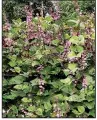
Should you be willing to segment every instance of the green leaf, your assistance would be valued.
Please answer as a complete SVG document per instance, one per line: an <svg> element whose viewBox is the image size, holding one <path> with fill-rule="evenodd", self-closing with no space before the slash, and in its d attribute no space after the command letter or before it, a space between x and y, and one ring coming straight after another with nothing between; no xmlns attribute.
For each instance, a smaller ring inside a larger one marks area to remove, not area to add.
<svg viewBox="0 0 97 120"><path fill-rule="evenodd" d="M3 86L7 86L8 84L8 82L5 78L3 81Z"/></svg>
<svg viewBox="0 0 97 120"><path fill-rule="evenodd" d="M25 97L23 99L22 97L22 102L27 103L33 102L32 101L32 100Z"/></svg>
<svg viewBox="0 0 97 120"><path fill-rule="evenodd" d="M43 30L44 28L44 30L48 28L49 25L50 24L45 21L44 20L41 24Z"/></svg>
<svg viewBox="0 0 97 120"><path fill-rule="evenodd" d="M52 104L51 106L50 101L44 103L44 108L48 111L52 108Z"/></svg>
<svg viewBox="0 0 97 120"><path fill-rule="evenodd" d="M92 76L88 75L86 75L86 78L88 85L92 85L95 84L95 81L94 81Z"/></svg>
<svg viewBox="0 0 97 120"><path fill-rule="evenodd" d="M42 52L41 54L40 50L37 50L35 54L36 58L39 59L43 57Z"/></svg>
<svg viewBox="0 0 97 120"><path fill-rule="evenodd" d="M54 19L50 16L45 16L45 20L49 23Z"/></svg>
<svg viewBox="0 0 97 120"><path fill-rule="evenodd" d="M18 109L14 104L13 106L12 104L11 109L13 113L14 114L18 114Z"/></svg>
<svg viewBox="0 0 97 120"><path fill-rule="evenodd" d="M56 40L53 40L52 43L53 45L57 46L60 42L57 38Z"/></svg>
<svg viewBox="0 0 97 120"><path fill-rule="evenodd" d="M8 63L11 67L15 67L16 65L16 61L11 61Z"/></svg>
<svg viewBox="0 0 97 120"><path fill-rule="evenodd" d="M85 105L86 106L90 109L93 109L95 104L94 102L86 102Z"/></svg>
<svg viewBox="0 0 97 120"><path fill-rule="evenodd" d="M76 56L75 52L72 51L68 53L67 57L71 59L75 57L76 57Z"/></svg>
<svg viewBox="0 0 97 120"><path fill-rule="evenodd" d="M19 67L14 67L15 72L20 73L21 72L21 68Z"/></svg>
<svg viewBox="0 0 97 120"><path fill-rule="evenodd" d="M95 117L96 115L94 108L93 110L89 111L89 115Z"/></svg>
<svg viewBox="0 0 97 120"><path fill-rule="evenodd" d="M64 47L60 45L56 48L58 52L63 52L64 51Z"/></svg>
<svg viewBox="0 0 97 120"><path fill-rule="evenodd" d="M79 22L79 20L68 20L67 22L68 26L70 26L75 27L73 26L78 26Z"/></svg>
<svg viewBox="0 0 97 120"><path fill-rule="evenodd" d="M39 85L39 83L40 79L37 78L31 81L29 82L31 82L31 86Z"/></svg>
<svg viewBox="0 0 97 120"><path fill-rule="evenodd" d="M47 55L50 54L51 51L49 49L45 49L47 50L42 51L43 55Z"/></svg>
<svg viewBox="0 0 97 120"><path fill-rule="evenodd" d="M14 77L9 80L9 85L15 84L19 84L23 83L24 80L25 82L25 77L19 75L15 77Z"/></svg>
<svg viewBox="0 0 97 120"><path fill-rule="evenodd" d="M65 34L65 39L69 39L70 38L69 34Z"/></svg>
<svg viewBox="0 0 97 120"><path fill-rule="evenodd" d="M68 101L80 102L84 100L85 100L84 96L80 95L79 96L75 94L73 95L71 95L68 99Z"/></svg>
<svg viewBox="0 0 97 120"><path fill-rule="evenodd" d="M95 39L95 33L93 33L91 37L94 41Z"/></svg>
<svg viewBox="0 0 97 120"><path fill-rule="evenodd" d="M76 115L80 115L80 113L76 110L75 109L71 111Z"/></svg>
<svg viewBox="0 0 97 120"><path fill-rule="evenodd" d="M77 52L82 53L84 49L82 46L76 46L77 48L76 47L77 51Z"/></svg>
<svg viewBox="0 0 97 120"><path fill-rule="evenodd" d="M85 27L84 23L81 22L80 25L80 29L85 29Z"/></svg>
<svg viewBox="0 0 97 120"><path fill-rule="evenodd" d="M16 61L17 57L16 55L13 55L8 57L11 61Z"/></svg>
<svg viewBox="0 0 97 120"><path fill-rule="evenodd" d="M33 61L32 64L33 67L40 64L39 63L38 61L37 61Z"/></svg>
<svg viewBox="0 0 97 120"><path fill-rule="evenodd" d="M18 90L22 90L22 85L15 85L14 88Z"/></svg>
<svg viewBox="0 0 97 120"><path fill-rule="evenodd" d="M53 98L52 96L52 100L56 100L57 99L61 101L64 101L64 96L62 94L59 94L55 95Z"/></svg>
<svg viewBox="0 0 97 120"><path fill-rule="evenodd" d="M68 76L66 79L62 80L60 80L61 82L67 85L70 85L72 81Z"/></svg>
<svg viewBox="0 0 97 120"><path fill-rule="evenodd" d="M43 110L40 108L38 108L36 112L36 114L41 116L42 114L43 116Z"/></svg>
<svg viewBox="0 0 97 120"><path fill-rule="evenodd" d="M68 67L72 72L75 72L77 69L77 64L75 63L70 63L69 62Z"/></svg>
<svg viewBox="0 0 97 120"><path fill-rule="evenodd" d="M77 106L78 110L81 114L85 112L85 108L82 106L78 106L78 108Z"/></svg>
<svg viewBox="0 0 97 120"><path fill-rule="evenodd" d="M73 44L79 45L77 44L79 44L79 40L78 36L73 36L70 38L70 42Z"/></svg>
<svg viewBox="0 0 97 120"><path fill-rule="evenodd" d="M30 112L34 112L36 110L35 107L36 106L30 106L26 109Z"/></svg>
<svg viewBox="0 0 97 120"><path fill-rule="evenodd" d="M79 35L79 43L82 45L84 45L85 40L83 35Z"/></svg>
<svg viewBox="0 0 97 120"><path fill-rule="evenodd" d="M65 69L63 71L66 76L69 75L70 71L71 70Z"/></svg>
<svg viewBox="0 0 97 120"><path fill-rule="evenodd" d="M60 27L56 24L53 24L53 26L56 34L58 32L59 28Z"/></svg>

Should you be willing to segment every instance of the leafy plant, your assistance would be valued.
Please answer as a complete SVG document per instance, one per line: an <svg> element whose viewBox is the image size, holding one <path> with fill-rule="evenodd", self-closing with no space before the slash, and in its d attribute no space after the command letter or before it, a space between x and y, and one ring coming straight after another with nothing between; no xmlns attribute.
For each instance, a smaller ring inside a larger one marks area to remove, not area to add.
<svg viewBox="0 0 97 120"><path fill-rule="evenodd" d="M95 39L94 18L93 14L89 14L80 16L75 20L70 19L66 24L65 21L60 24L58 24L52 16L44 17L45 18L40 17L36 19L31 17L27 21L23 22L19 19L18 20L14 20L10 27L4 24L3 28L3 117L9 118L16 117L38 118L39 117L63 117L61 118L67 117L71 118L72 117L95 117L95 66Z"/></svg>

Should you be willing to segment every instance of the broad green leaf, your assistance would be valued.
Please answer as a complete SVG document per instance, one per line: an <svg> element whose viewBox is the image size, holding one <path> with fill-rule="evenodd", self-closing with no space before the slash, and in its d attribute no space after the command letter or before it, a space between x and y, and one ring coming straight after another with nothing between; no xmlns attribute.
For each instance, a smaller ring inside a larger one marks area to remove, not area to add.
<svg viewBox="0 0 97 120"><path fill-rule="evenodd" d="M95 80L93 80L93 77L89 75L86 75L86 78L88 85L93 85L95 82Z"/></svg>
<svg viewBox="0 0 97 120"><path fill-rule="evenodd" d="M50 101L48 101L44 103L44 108L48 111L52 108L52 104L51 106Z"/></svg>
<svg viewBox="0 0 97 120"><path fill-rule="evenodd" d="M71 70L65 69L63 71L66 76L69 75L70 71Z"/></svg>
<svg viewBox="0 0 97 120"><path fill-rule="evenodd" d="M36 110L35 107L36 106L30 106L26 109L30 112L34 112Z"/></svg>
<svg viewBox="0 0 97 120"><path fill-rule="evenodd" d="M81 57L81 53L79 53L75 56L77 57Z"/></svg>
<svg viewBox="0 0 97 120"><path fill-rule="evenodd" d="M18 58L17 57L16 55L14 55L7 57L11 60L14 61Z"/></svg>
<svg viewBox="0 0 97 120"><path fill-rule="evenodd" d="M71 59L75 57L76 57L76 56L75 52L72 51L68 53L67 57Z"/></svg>
<svg viewBox="0 0 97 120"><path fill-rule="evenodd" d="M43 115L43 110L40 108L38 108L36 112L36 114L41 115Z"/></svg>
<svg viewBox="0 0 97 120"><path fill-rule="evenodd" d="M33 61L32 64L33 67L40 64L39 63L38 61L37 61Z"/></svg>
<svg viewBox="0 0 97 120"><path fill-rule="evenodd" d="M79 40L78 36L73 36L70 38L70 42L77 45L79 44Z"/></svg>
<svg viewBox="0 0 97 120"><path fill-rule="evenodd" d="M65 34L65 39L69 39L70 38L69 34Z"/></svg>
<svg viewBox="0 0 97 120"><path fill-rule="evenodd" d="M9 80L9 85L15 84L19 84L23 83L24 80L25 82L25 77L19 75L15 77L14 77Z"/></svg>
<svg viewBox="0 0 97 120"><path fill-rule="evenodd" d="M57 99L61 101L64 101L64 96L62 94L58 94L56 95L51 99L53 100Z"/></svg>
<svg viewBox="0 0 97 120"><path fill-rule="evenodd" d="M85 105L86 106L90 109L93 109L95 104L94 102L86 102Z"/></svg>
<svg viewBox="0 0 97 120"><path fill-rule="evenodd" d="M95 117L96 115L94 108L93 110L89 111L89 115Z"/></svg>
<svg viewBox="0 0 97 120"><path fill-rule="evenodd" d="M14 88L20 90L22 90L22 85L15 85Z"/></svg>
<svg viewBox="0 0 97 120"><path fill-rule="evenodd" d="M80 115L80 113L75 109L71 111L76 115Z"/></svg>
<svg viewBox="0 0 97 120"><path fill-rule="evenodd" d="M25 97L23 99L22 97L22 102L27 103L33 102L32 101L32 100Z"/></svg>
<svg viewBox="0 0 97 120"><path fill-rule="evenodd" d="M80 29L85 29L85 27L84 23L81 22L80 25Z"/></svg>
<svg viewBox="0 0 97 120"><path fill-rule="evenodd" d="M56 48L58 52L63 52L64 51L64 47L60 45Z"/></svg>
<svg viewBox="0 0 97 120"><path fill-rule="evenodd" d="M85 112L85 108L82 106L78 106L78 108L77 106L78 110L81 114Z"/></svg>
<svg viewBox="0 0 97 120"><path fill-rule="evenodd" d="M45 20L49 23L54 19L50 16L45 16Z"/></svg>
<svg viewBox="0 0 97 120"><path fill-rule="evenodd" d="M53 45L57 46L60 42L57 38L56 40L53 40L52 43Z"/></svg>
<svg viewBox="0 0 97 120"><path fill-rule="evenodd" d="M50 24L45 21L44 20L41 24L43 30L44 30L48 28L48 24Z"/></svg>
<svg viewBox="0 0 97 120"><path fill-rule="evenodd" d="M21 62L23 61L19 59L16 61L19 66L21 66L23 62Z"/></svg>
<svg viewBox="0 0 97 120"><path fill-rule="evenodd" d="M18 108L14 105L12 105L10 109L12 110L13 114L18 114Z"/></svg>
<svg viewBox="0 0 97 120"><path fill-rule="evenodd" d="M3 82L3 86L7 86L8 85L8 81L6 79L2 80Z"/></svg>
<svg viewBox="0 0 97 120"><path fill-rule="evenodd" d="M53 24L53 25L55 32L58 32L59 28L60 27L56 24Z"/></svg>
<svg viewBox="0 0 97 120"><path fill-rule="evenodd" d="M79 35L79 43L82 45L84 45L85 40L83 35Z"/></svg>
<svg viewBox="0 0 97 120"><path fill-rule="evenodd" d="M20 73L21 72L21 68L19 67L14 67L15 72Z"/></svg>
<svg viewBox="0 0 97 120"><path fill-rule="evenodd" d="M11 67L15 67L16 65L16 61L11 61L8 63Z"/></svg>
<svg viewBox="0 0 97 120"><path fill-rule="evenodd" d="M95 39L95 33L93 33L91 37L94 41Z"/></svg>
<svg viewBox="0 0 97 120"><path fill-rule="evenodd" d="M77 69L77 64L75 63L70 63L69 62L68 67L72 72L75 72Z"/></svg>
<svg viewBox="0 0 97 120"><path fill-rule="evenodd" d="M42 52L41 54L40 50L37 50L35 54L36 58L39 59L43 57Z"/></svg>
<svg viewBox="0 0 97 120"><path fill-rule="evenodd" d="M43 54L46 55L50 54L51 51L49 49L47 50L42 51Z"/></svg>
<svg viewBox="0 0 97 120"><path fill-rule="evenodd" d="M31 81L29 82L31 82L31 86L39 85L39 83L40 79L37 78Z"/></svg>
<svg viewBox="0 0 97 120"><path fill-rule="evenodd" d="M84 49L82 46L76 46L77 48L77 52L82 53Z"/></svg>
<svg viewBox="0 0 97 120"><path fill-rule="evenodd" d="M75 94L73 95L71 95L68 99L68 101L81 102L86 99L83 97L85 96L79 95L79 96Z"/></svg>
<svg viewBox="0 0 97 120"><path fill-rule="evenodd" d="M60 80L61 82L67 85L70 85L72 81L68 76L66 79L62 80Z"/></svg>
<svg viewBox="0 0 97 120"><path fill-rule="evenodd" d="M79 20L68 20L67 22L68 26L73 26L71 27L75 26L78 26L79 22Z"/></svg>

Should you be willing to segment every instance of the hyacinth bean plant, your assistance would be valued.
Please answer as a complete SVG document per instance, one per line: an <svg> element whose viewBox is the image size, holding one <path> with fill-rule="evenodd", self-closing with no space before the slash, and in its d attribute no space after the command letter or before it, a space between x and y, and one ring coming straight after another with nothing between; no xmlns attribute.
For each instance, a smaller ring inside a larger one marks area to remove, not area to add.
<svg viewBox="0 0 97 120"><path fill-rule="evenodd" d="M22 22L21 19L13 20L13 23L11 25L5 22L3 25L3 97L3 117L8 118L39 118L37 117L44 118L51 118L55 117L62 118L66 118L81 117L86 118L91 117L95 117L95 25L94 14L80 15L75 20L71 19L60 24L57 24L57 20L61 19L60 13L54 13L50 15L43 17L38 16L34 18L32 15L31 11L26 5L25 10L27 16L26 21Z"/></svg>

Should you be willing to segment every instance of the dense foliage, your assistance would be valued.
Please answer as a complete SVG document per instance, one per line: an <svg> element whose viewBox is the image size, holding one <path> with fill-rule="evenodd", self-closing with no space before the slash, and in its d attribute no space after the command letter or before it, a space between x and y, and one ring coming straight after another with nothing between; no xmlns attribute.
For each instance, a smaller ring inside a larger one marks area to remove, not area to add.
<svg viewBox="0 0 97 120"><path fill-rule="evenodd" d="M37 10L40 10L41 6L41 1L43 1L44 9L44 14L46 14L47 13L50 6L54 6L51 1L52 0L15 0L17 1L13 0L3 0L3 10L6 15L7 18L11 23L12 19L16 19L20 18L24 19L26 16L24 10L24 6L31 3L33 4L32 7L37 13ZM72 0L71 1L69 0L70 1L65 0L61 0L63 1L60 1L60 8L62 12L63 19L66 20L72 18L72 17L75 18L76 14L74 6ZM88 12L94 12L95 10L94 11L95 5L95 0L78 0L79 5L80 9L83 13Z"/></svg>
<svg viewBox="0 0 97 120"><path fill-rule="evenodd" d="M35 118L39 117L44 118L50 117L48 118L57 117L66 118L82 117L84 118L95 117L95 17L93 13L84 15L82 14L78 16L74 19L70 19L66 21L59 22L62 16L57 13L52 14L44 17L32 17L31 11L27 12L27 5L25 8L27 15L26 21L23 22L21 19L13 20L12 24L4 22L3 27L3 117L10 118L22 118L26 117L31 118Z"/></svg>
<svg viewBox="0 0 97 120"><path fill-rule="evenodd" d="M31 6L33 9L35 13L40 11L40 10L42 6L41 4L42 2L43 1L44 9L44 14L46 14L50 6L53 6L52 2L49 0L16 0L17 1L13 0L3 0L3 14L4 12L6 16L10 23L11 21L12 23L12 19L16 19L20 18L24 21L26 17L26 15L24 11L25 4L26 5L30 5L31 3Z"/></svg>

